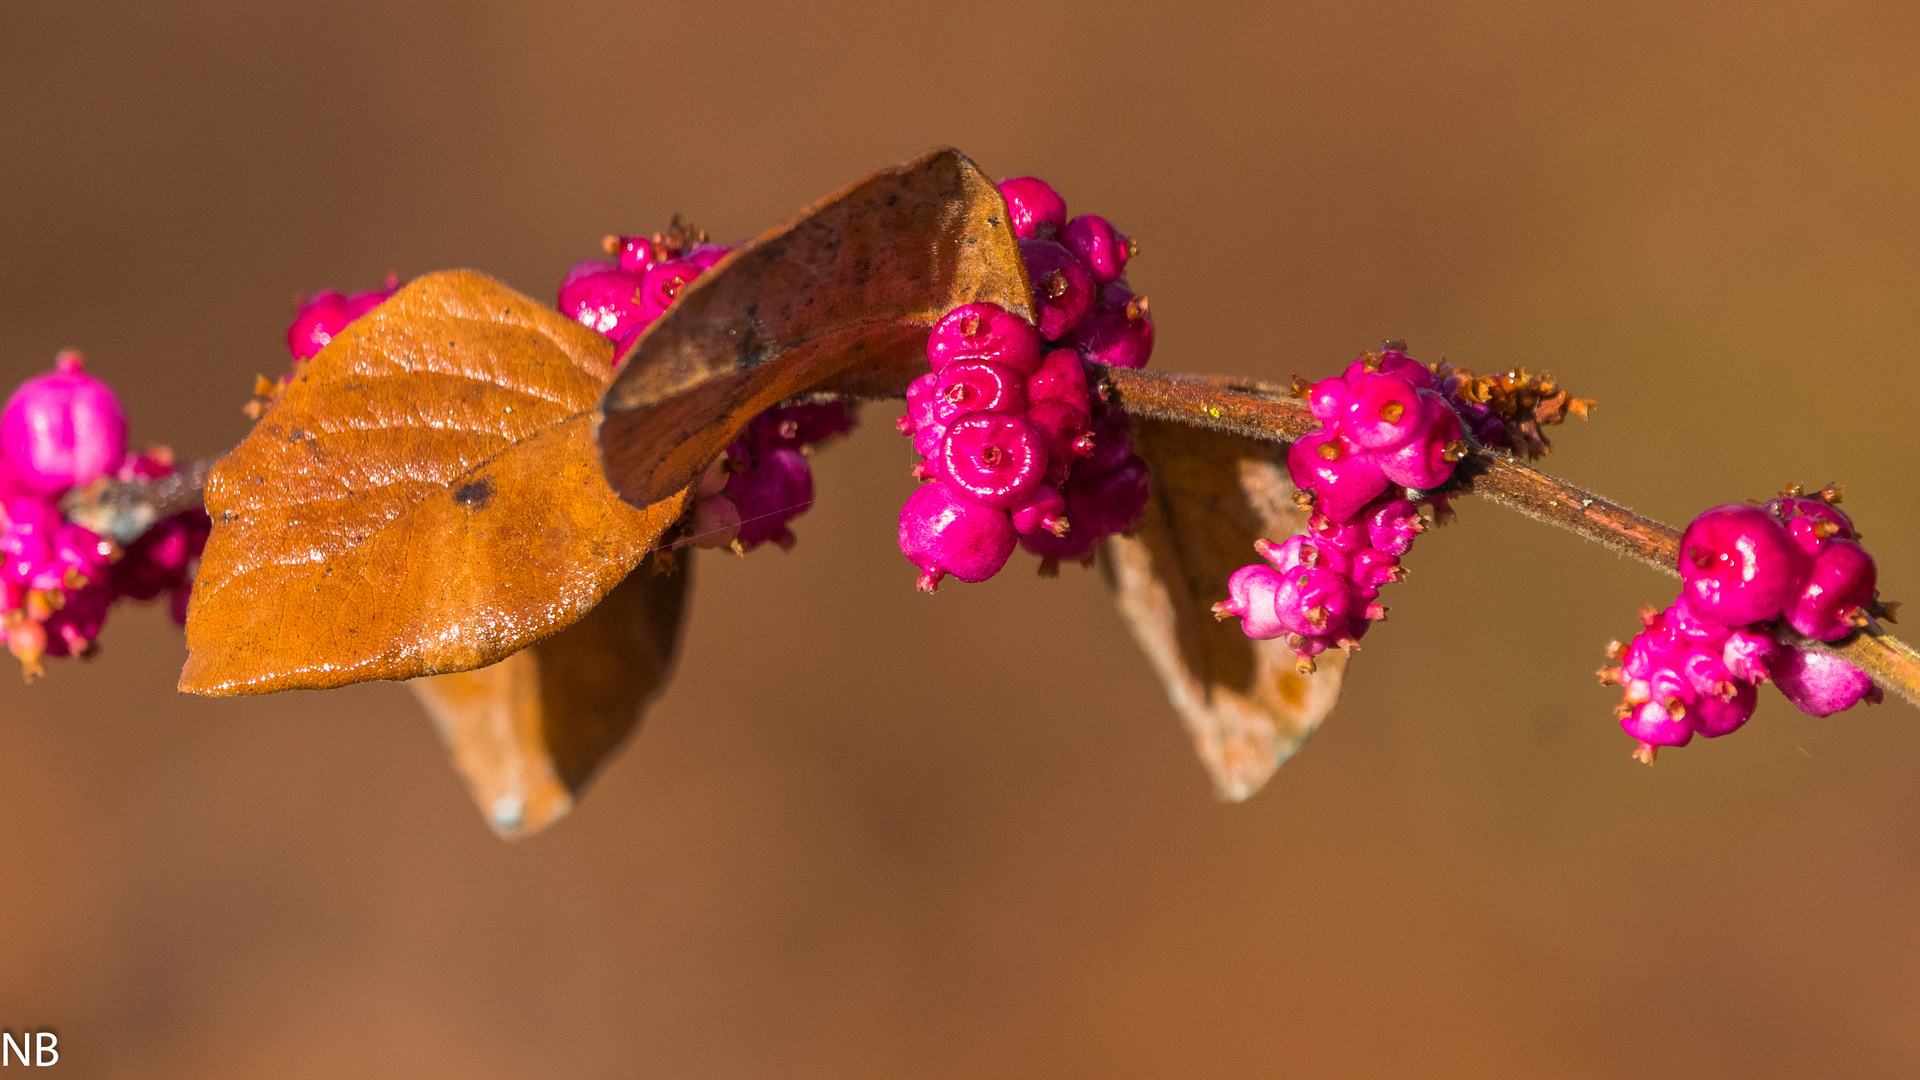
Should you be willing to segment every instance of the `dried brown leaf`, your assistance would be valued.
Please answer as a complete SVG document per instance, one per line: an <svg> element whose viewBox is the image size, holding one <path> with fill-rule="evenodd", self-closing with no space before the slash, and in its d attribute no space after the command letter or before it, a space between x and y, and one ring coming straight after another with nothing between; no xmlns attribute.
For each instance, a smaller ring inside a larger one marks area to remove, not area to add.
<svg viewBox="0 0 1920 1080"><path fill-rule="evenodd" d="M687 487L754 416L779 401L809 391L896 396L924 365L924 341L933 322L960 304L987 300L1030 318L1031 292L1002 198L993 182L962 154L948 148L862 179L735 251L682 293L672 308L640 337L604 400L598 441L613 488L634 505L649 505Z"/></svg>
<svg viewBox="0 0 1920 1080"><path fill-rule="evenodd" d="M466 270L421 277L352 325L303 368L243 443L214 468L205 495L214 525L193 593L181 690L211 694L251 693L463 671L494 663L579 619L626 576L685 506L683 490L638 511L616 497L602 476L592 433L595 405L609 378L612 347L604 338L490 278Z"/></svg>
<svg viewBox="0 0 1920 1080"><path fill-rule="evenodd" d="M1167 421L1135 419L1135 449L1151 466L1153 496L1142 523L1132 536L1115 536L1105 543L1103 565L1121 611L1195 740L1196 749L1222 798L1238 801L1256 792L1335 706L1347 657L1338 651L1321 655L1316 672L1305 676L1295 670L1296 655L1281 641L1253 641L1243 635L1237 621L1217 622L1210 606L1227 596L1227 579L1234 570L1255 560L1253 542L1262 537L1277 542L1306 529L1306 513L1295 505L1281 445Z"/></svg>
<svg viewBox="0 0 1920 1080"><path fill-rule="evenodd" d="M663 575L646 566L635 571L581 620L490 667L414 680L408 683L434 720L485 819L500 836L510 838L533 834L569 812L590 778L636 726L643 707L663 689L676 654L691 560L681 560L679 572Z"/></svg>

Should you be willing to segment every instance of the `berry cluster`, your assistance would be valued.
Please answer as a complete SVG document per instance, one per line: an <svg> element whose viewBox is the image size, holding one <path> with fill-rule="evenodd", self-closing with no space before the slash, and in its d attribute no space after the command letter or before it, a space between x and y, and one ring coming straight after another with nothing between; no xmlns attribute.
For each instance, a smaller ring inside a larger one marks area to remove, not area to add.
<svg viewBox="0 0 1920 1080"><path fill-rule="evenodd" d="M1830 487L1808 498L1796 487L1760 507L1734 503L1709 509L1691 522L1680 543L1681 593L1667 610L1642 612L1643 631L1624 646L1612 642L1607 655L1621 664L1600 671L1601 682L1621 685L1626 693L1617 713L1626 732L1641 742L1635 756L1650 762L1659 746L1684 746L1696 733L1711 739L1737 729L1750 718L1757 703L1757 683L1771 680L1796 707L1819 718L1866 700L1878 702L1881 695L1864 672L1829 654L1782 645L1771 624L1783 621L1801 634L1819 641L1838 641L1892 607L1877 602L1875 562L1858 543L1852 520L1836 506L1840 492Z"/></svg>
<svg viewBox="0 0 1920 1080"><path fill-rule="evenodd" d="M1228 579L1229 598L1213 607L1217 618L1240 617L1243 632L1255 639L1283 638L1297 654L1302 672L1314 670L1313 657L1333 646L1350 650L1385 611L1376 601L1382 586L1407 576L1399 561L1425 526L1414 497L1445 513L1444 500L1419 494L1447 483L1466 448L1452 392L1461 382L1437 379L1434 372L1411 359L1397 341L1381 353L1364 353L1340 375L1300 388L1321 427L1295 441L1288 451L1288 470L1301 500L1313 509L1308 532L1277 546L1263 539L1254 546L1266 563L1244 566ZM1487 411L1477 418L1490 434L1501 418Z"/></svg>
<svg viewBox="0 0 1920 1080"><path fill-rule="evenodd" d="M808 455L813 444L851 430L854 420L842 402L778 405L757 416L701 478L690 523L690 542L699 547L730 548L741 555L767 541L789 549L796 541L787 523L810 509L814 494ZM676 220L673 229L650 236L608 236L603 243L610 259L585 259L570 270L559 287L558 306L562 313L617 342L616 367L643 331L666 311L682 290L727 254L730 248L707 242L706 235Z"/></svg>
<svg viewBox="0 0 1920 1080"><path fill-rule="evenodd" d="M1062 560L1090 561L1099 540L1130 528L1144 510L1149 493L1147 465L1135 454L1125 416L1089 391L1089 364L1141 368L1150 357L1154 336L1145 298L1132 294L1123 277L1135 244L1099 215L1068 218L1064 201L1049 184L1024 176L999 184L1033 289L1036 326L991 303L967 304L948 313L934 328L926 345L930 371L908 386L908 413L897 424L923 459L913 473L926 481L908 500L899 517L901 551L922 570L918 588L932 593L947 574L969 583L987 580L1003 567L1017 544L1041 558L1041 573L1053 574Z"/></svg>
<svg viewBox="0 0 1920 1080"><path fill-rule="evenodd" d="M125 414L110 387L86 374L78 353L62 352L53 372L29 379L16 390L0 415L0 629L29 679L44 673L43 656L91 655L113 601L123 598L150 600L168 592L174 619L183 624L194 570L211 525L204 511L196 509L165 519L124 547L66 519L58 504L71 488L105 478L149 481L172 473L172 454L163 447L129 454Z"/></svg>

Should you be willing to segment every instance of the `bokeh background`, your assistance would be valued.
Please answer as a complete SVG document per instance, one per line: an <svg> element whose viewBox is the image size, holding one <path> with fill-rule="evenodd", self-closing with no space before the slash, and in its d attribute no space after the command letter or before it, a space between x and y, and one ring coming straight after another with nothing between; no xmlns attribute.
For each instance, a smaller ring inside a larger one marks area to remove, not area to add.
<svg viewBox="0 0 1920 1080"><path fill-rule="evenodd" d="M1419 546L1332 719L1252 802L1222 806L1092 572L1039 581L1025 559L993 583L918 596L892 538L910 454L874 406L861 433L817 459L819 499L792 553L704 559L679 678L571 819L517 846L488 833L410 694L395 684L227 701L176 695L182 640L157 609L120 613L91 665L62 664L34 687L0 676L0 1028L54 1028L68 1074L103 1077L489 1077L1884 1076L1920 1073L1920 718L1900 703L1812 721L1769 692L1746 730L1636 766L1591 671L1670 581L1478 500ZM1544 367L1601 404L1594 423L1565 428L1550 468L1675 524L1710 504L1840 479L1894 599L1920 591L1920 373L1909 358L1920 335L1920 20L1903 3L989 4L814 3L130 4L0 2L0 373L10 385L77 345L130 402L136 438L206 457L238 441L252 377L287 367L282 336L295 293L471 265L543 298L606 231L654 229L682 210L723 238L748 236L873 168L953 143L997 175L1037 173L1142 239L1132 280L1154 299L1161 369L1318 375L1390 335L1473 368Z"/></svg>

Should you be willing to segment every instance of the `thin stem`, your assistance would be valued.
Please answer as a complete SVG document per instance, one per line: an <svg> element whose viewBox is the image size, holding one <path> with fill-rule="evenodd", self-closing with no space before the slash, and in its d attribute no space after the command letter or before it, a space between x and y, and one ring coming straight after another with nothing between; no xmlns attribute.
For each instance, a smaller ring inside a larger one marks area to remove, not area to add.
<svg viewBox="0 0 1920 1080"><path fill-rule="evenodd" d="M124 544L132 542L160 520L203 505L206 481L212 465L210 461L194 461L165 477L149 481L100 480L75 489L62 498L61 509L69 521Z"/></svg>
<svg viewBox="0 0 1920 1080"><path fill-rule="evenodd" d="M1550 476L1503 453L1475 447L1440 494L1474 494L1539 521L1562 528L1677 578L1678 531L1607 499ZM1285 388L1237 377L1165 374L1109 367L1101 375L1101 396L1134 415L1170 420L1285 444L1315 429L1319 425L1306 408L1289 400ZM149 482L101 482L73 492L62 503L70 520L126 544L159 520L201 504L210 462L193 462L169 477ZM1778 634L1788 646L1834 652L1868 673L1878 686L1920 706L1920 654L1875 624L1841 642L1827 644L1807 639L1782 626Z"/></svg>
<svg viewBox="0 0 1920 1080"><path fill-rule="evenodd" d="M1544 523L1571 531L1677 578L1678 531L1600 496L1550 476L1503 453L1475 447L1441 494L1472 493ZM1252 438L1287 443L1320 426L1306 407L1281 399L1282 389L1240 380L1210 379L1115 368L1103 372L1104 394L1108 400L1133 414L1228 431ZM1819 649L1837 654L1868 673L1879 687L1920 706L1920 653L1875 625L1831 645L1809 640L1782 626L1777 635L1790 647Z"/></svg>

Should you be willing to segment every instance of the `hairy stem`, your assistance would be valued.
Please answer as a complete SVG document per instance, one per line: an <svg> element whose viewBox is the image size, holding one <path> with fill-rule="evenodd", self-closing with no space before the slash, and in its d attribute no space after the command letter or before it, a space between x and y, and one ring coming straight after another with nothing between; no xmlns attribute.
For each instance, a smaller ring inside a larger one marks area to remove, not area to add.
<svg viewBox="0 0 1920 1080"><path fill-rule="evenodd" d="M1563 528L1677 578L1678 531L1600 496L1550 476L1503 453L1476 446L1462 463L1443 494L1472 493L1544 523ZM1305 407L1283 399L1284 389L1245 380L1169 375L1114 367L1103 372L1103 397L1132 414L1187 423L1270 441L1290 442L1320 426ZM1778 634L1788 646L1832 651L1868 673L1879 687L1920 706L1920 653L1875 625L1831 645L1812 641L1783 626Z"/></svg>
<svg viewBox="0 0 1920 1080"><path fill-rule="evenodd" d="M1563 528L1677 578L1678 531L1600 496L1550 476L1503 453L1475 447L1442 494L1475 494L1541 522ZM1165 374L1110 367L1101 371L1101 397L1133 414L1226 431L1261 440L1288 443L1319 426L1306 408L1288 399L1288 389L1238 377ZM70 520L126 544L161 519L201 504L211 461L190 462L172 476L149 482L100 481L70 493L62 504ZM1834 652L1868 673L1879 687L1920 706L1920 654L1875 624L1843 641L1829 644L1811 641L1782 626L1778 634L1788 646Z"/></svg>

